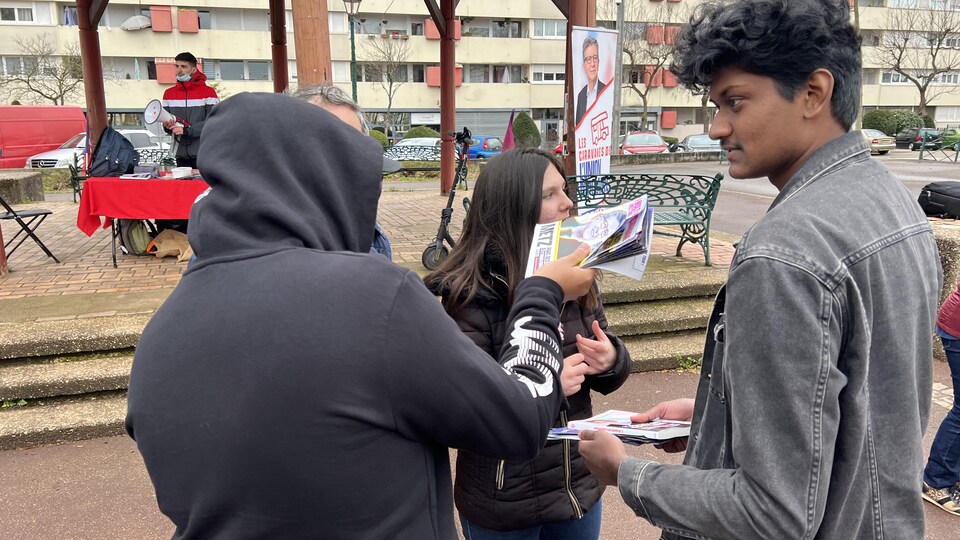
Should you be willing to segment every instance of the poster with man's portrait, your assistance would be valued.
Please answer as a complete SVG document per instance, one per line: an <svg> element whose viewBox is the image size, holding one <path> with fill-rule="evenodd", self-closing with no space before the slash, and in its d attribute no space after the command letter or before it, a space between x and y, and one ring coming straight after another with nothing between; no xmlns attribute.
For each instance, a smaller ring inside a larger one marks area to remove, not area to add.
<svg viewBox="0 0 960 540"><path fill-rule="evenodd" d="M573 62L574 114L576 140L574 145L578 175L609 173L611 137L615 137L618 130L612 124L613 90L612 85L614 74L617 35L616 31L603 28L575 27L571 29L570 45Z"/></svg>

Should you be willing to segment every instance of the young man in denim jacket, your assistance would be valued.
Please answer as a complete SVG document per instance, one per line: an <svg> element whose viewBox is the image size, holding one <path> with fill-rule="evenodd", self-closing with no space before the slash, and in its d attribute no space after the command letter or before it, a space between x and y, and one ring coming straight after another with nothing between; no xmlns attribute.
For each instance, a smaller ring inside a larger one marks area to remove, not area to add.
<svg viewBox="0 0 960 540"><path fill-rule="evenodd" d="M664 538L923 538L924 518L921 495L922 441L930 410L932 375L932 332L942 278L936 246L927 220L906 188L871 156L859 132L848 133L859 109L861 61L860 38L852 27L846 0L740 0L722 5L704 5L678 37L674 70L688 88L707 88L718 112L709 134L728 152L731 177L767 177L781 191L766 214L742 238L730 267L728 282L718 295L708 330L697 400L666 401L634 419L642 421L655 416L693 421L683 466L626 457L620 441L603 433L585 433L580 448L594 474L607 484L617 484L624 499L638 515L664 530Z"/></svg>

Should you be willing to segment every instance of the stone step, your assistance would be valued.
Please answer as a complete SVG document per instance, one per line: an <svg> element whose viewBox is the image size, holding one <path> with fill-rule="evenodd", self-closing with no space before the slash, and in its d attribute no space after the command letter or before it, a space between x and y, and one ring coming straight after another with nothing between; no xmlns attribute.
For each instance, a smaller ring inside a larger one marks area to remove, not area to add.
<svg viewBox="0 0 960 540"><path fill-rule="evenodd" d="M126 389L133 360L132 350L106 355L61 356L19 360L0 363L0 401L28 400Z"/></svg>
<svg viewBox="0 0 960 540"><path fill-rule="evenodd" d="M31 399L29 406L0 409L0 451L124 434L123 424L126 413L126 392L122 390L90 393L68 397ZM624 341L633 361L633 373L678 368L680 359L693 358L700 359L704 338L702 329L654 335L636 335L625 337ZM79 362L99 365L113 375L103 376L124 389L130 370L119 367L130 360L130 356L117 358ZM53 392L47 388L43 393Z"/></svg>
<svg viewBox="0 0 960 540"><path fill-rule="evenodd" d="M650 301L637 303L605 305L605 311L610 331L623 339L628 336L666 333L687 330L706 329L713 303L713 297L692 298Z"/></svg>
<svg viewBox="0 0 960 540"><path fill-rule="evenodd" d="M638 281L610 272L604 272L600 282L600 291L605 305L624 303L698 297L714 297L726 280L727 268L709 268L697 266L695 271L687 270L658 272L645 274L642 280ZM656 264L657 259L651 259L651 264Z"/></svg>
<svg viewBox="0 0 960 540"><path fill-rule="evenodd" d="M30 406L0 409L0 451L32 447L118 435L124 433L123 423L126 415L126 391L115 391L58 399L46 399L32 402Z"/></svg>
<svg viewBox="0 0 960 540"><path fill-rule="evenodd" d="M152 315L150 314L117 316L100 316L62 320L54 320L0 324L0 360L127 349L135 346L143 329Z"/></svg>
<svg viewBox="0 0 960 540"><path fill-rule="evenodd" d="M690 330L686 331L654 335L637 335L621 338L630 354L633 365L632 373L670 369L675 369L680 367L681 360L688 361L701 358L705 337L704 330Z"/></svg>

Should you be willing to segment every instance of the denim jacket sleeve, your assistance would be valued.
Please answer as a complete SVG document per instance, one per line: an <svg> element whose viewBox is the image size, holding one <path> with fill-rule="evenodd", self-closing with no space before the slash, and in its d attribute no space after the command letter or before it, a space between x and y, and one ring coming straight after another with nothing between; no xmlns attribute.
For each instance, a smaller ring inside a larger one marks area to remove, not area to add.
<svg viewBox="0 0 960 540"><path fill-rule="evenodd" d="M814 536L823 516L839 420L839 394L846 380L835 364L843 333L840 304L833 290L800 262L775 252L760 252L746 258L732 269L727 285L724 342L715 354L724 354L721 382L713 375L708 399L725 411L724 424L701 423L684 462L697 465L667 465L629 458L620 466L618 482L622 496L637 514L669 532L695 538L802 538Z"/></svg>

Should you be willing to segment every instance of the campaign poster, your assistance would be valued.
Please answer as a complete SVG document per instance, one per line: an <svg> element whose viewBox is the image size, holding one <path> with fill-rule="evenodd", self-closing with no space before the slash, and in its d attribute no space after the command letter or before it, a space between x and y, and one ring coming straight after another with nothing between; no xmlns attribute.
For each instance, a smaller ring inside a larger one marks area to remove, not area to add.
<svg viewBox="0 0 960 540"><path fill-rule="evenodd" d="M610 172L611 137L616 137L618 129L612 125L613 89L612 85L615 71L617 32L609 29L573 26L570 42L573 70L575 142L576 171L578 175L603 174Z"/></svg>

